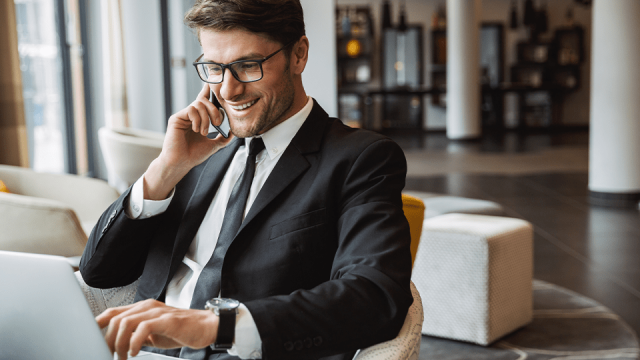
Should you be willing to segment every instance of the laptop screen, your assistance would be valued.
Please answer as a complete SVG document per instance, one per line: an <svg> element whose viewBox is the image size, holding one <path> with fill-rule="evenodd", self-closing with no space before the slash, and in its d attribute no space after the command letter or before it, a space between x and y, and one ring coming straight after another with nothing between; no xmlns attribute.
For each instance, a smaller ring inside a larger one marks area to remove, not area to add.
<svg viewBox="0 0 640 360"><path fill-rule="evenodd" d="M70 266L63 257L0 251L0 340L0 359L86 359L109 360L113 359L93 316Z"/></svg>

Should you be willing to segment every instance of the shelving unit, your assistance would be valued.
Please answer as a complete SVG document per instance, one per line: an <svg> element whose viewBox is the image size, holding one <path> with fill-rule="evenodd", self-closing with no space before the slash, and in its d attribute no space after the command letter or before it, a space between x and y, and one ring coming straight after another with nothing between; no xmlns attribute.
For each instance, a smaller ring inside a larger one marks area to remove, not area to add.
<svg viewBox="0 0 640 360"><path fill-rule="evenodd" d="M550 127L559 125L562 114L562 104L566 95L578 89L581 84L580 77L580 66L584 60L584 30L577 26L556 29L552 41L541 41L533 40L519 43L517 47L518 63L511 67L511 83L515 86L528 90L518 92L519 100L518 110L520 123L520 127Z"/></svg>
<svg viewBox="0 0 640 360"><path fill-rule="evenodd" d="M336 10L337 58L339 98L339 118L349 125L357 127L362 125L363 117L363 105L362 94L369 88L373 74L374 51L375 45L370 11L369 7L356 7L352 6L344 7L338 6Z"/></svg>
<svg viewBox="0 0 640 360"><path fill-rule="evenodd" d="M581 85L580 67L584 60L584 30L578 26L560 28L555 30L553 38L549 41L535 39L517 44L517 63L509 67L511 83L504 83L504 32L502 23L483 23L481 29L481 37L484 41L491 39L487 44L481 42L482 90L481 103L483 126L504 128L504 116L505 94L517 95L518 128L535 127L549 127L558 125L562 115L562 106L565 96L578 89ZM432 29L431 33L432 41L431 72L430 70L432 88L442 91L431 96L432 105L446 107L446 29ZM485 61L484 57L493 58Z"/></svg>

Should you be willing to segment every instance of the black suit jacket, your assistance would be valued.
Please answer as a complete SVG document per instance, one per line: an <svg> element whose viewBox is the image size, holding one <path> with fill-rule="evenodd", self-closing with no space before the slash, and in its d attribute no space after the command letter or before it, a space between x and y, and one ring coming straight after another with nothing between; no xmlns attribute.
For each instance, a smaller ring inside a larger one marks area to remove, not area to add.
<svg viewBox="0 0 640 360"><path fill-rule="evenodd" d="M412 300L409 286L411 269L409 228L402 209L401 195L406 175L406 162L402 150L392 141L376 133L347 127L340 120L329 117L315 102L312 111L282 156L258 195L225 257L221 277L221 295L242 301L251 312L262 338L263 359L313 359L342 354L347 358L355 350L394 338L398 334ZM125 192L103 215L91 234L80 264L80 270L87 284L94 287L107 288L126 285L140 278L136 300L151 298L163 301L166 287L180 264L242 139L237 139L192 170L176 186L174 198L166 212L149 219L131 220L124 214L130 191Z"/></svg>

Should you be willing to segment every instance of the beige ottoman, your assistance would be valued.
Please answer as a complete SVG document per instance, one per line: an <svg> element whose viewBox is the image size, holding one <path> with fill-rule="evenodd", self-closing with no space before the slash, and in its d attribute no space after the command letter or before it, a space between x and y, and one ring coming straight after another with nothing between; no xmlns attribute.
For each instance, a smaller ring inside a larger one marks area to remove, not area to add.
<svg viewBox="0 0 640 360"><path fill-rule="evenodd" d="M413 270L412 279L422 297L424 313L422 334L486 345L530 322L532 318L532 278L533 258L532 247L533 229L530 223L519 219L492 216L463 214L447 214L425 220Z"/></svg>

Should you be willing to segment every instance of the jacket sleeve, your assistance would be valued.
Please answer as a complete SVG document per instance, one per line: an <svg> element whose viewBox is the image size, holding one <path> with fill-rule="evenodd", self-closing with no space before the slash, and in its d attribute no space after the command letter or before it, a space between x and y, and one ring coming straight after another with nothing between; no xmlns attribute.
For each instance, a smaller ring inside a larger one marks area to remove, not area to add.
<svg viewBox="0 0 640 360"><path fill-rule="evenodd" d="M394 338L400 330L413 299L410 290L411 263L409 226L402 209L401 192L405 184L406 162L402 151L397 144L387 139L382 139L369 144L352 163L341 189L333 196L338 196L337 249L331 268L330 280L310 289L300 289L288 295L274 296L245 303L255 320L262 339L262 359L294 359L317 358L350 352Z"/></svg>
<svg viewBox="0 0 640 360"><path fill-rule="evenodd" d="M142 273L150 244L162 215L147 219L135 220L128 218L125 211L132 188L129 188L103 213L90 235L80 262L80 271L85 281L89 286L99 288L109 288L128 285L140 277Z"/></svg>

